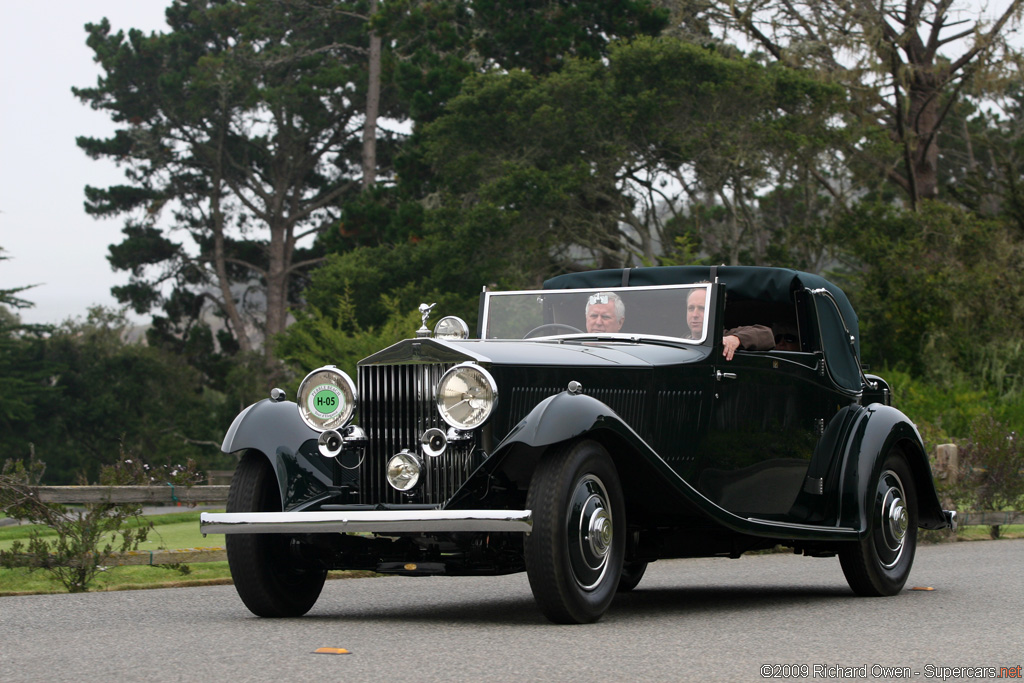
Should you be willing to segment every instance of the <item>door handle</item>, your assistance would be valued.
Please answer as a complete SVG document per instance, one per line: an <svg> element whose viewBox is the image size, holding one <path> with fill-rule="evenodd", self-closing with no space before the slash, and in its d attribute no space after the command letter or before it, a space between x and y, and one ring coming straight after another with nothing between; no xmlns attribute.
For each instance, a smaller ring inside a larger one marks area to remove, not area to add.
<svg viewBox="0 0 1024 683"><path fill-rule="evenodd" d="M734 373L728 372L723 372L720 370L716 370L716 380L721 381L726 379L733 380L738 376Z"/></svg>

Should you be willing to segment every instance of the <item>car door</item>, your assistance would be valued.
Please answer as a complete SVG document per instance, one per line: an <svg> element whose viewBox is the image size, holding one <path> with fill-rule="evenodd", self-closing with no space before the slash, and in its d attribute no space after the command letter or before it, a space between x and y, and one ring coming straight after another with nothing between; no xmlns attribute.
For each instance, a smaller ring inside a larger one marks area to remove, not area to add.
<svg viewBox="0 0 1024 683"><path fill-rule="evenodd" d="M824 359L813 315L803 320L803 351L737 351L731 362L722 358L720 341L713 355L715 384L707 435L701 446L698 482L698 489L716 504L738 515L784 521L806 521L807 510L793 508L800 495L819 476L810 471L818 442L826 426L850 399L835 390L824 369Z"/></svg>

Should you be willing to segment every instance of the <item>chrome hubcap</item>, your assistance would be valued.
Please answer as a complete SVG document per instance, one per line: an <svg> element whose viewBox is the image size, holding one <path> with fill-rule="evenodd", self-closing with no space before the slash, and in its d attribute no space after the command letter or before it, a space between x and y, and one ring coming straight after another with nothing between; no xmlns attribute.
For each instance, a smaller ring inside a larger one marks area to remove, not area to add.
<svg viewBox="0 0 1024 683"><path fill-rule="evenodd" d="M601 480L593 474L587 474L579 480L570 498L567 518L570 567L576 584L584 590L593 590L598 586L607 572L614 534L614 525L607 492Z"/></svg>
<svg viewBox="0 0 1024 683"><path fill-rule="evenodd" d="M590 520L590 527L588 535L592 553L597 557L602 557L606 555L610 547L612 535L612 526L609 514L604 508L595 511Z"/></svg>
<svg viewBox="0 0 1024 683"><path fill-rule="evenodd" d="M880 507L878 511L878 524L875 545L882 566L887 569L894 568L902 556L910 522L909 514L906 507L903 484L895 472L888 470L880 478L878 491Z"/></svg>
<svg viewBox="0 0 1024 683"><path fill-rule="evenodd" d="M897 498L893 502L890 508L889 518L890 532L893 538L902 542L908 527L908 515L902 501Z"/></svg>

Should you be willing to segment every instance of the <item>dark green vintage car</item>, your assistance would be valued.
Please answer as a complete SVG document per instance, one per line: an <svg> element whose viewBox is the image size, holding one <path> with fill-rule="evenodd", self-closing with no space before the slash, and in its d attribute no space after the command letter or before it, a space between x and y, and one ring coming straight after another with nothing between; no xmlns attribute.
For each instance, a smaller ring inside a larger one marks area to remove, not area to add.
<svg viewBox="0 0 1024 683"><path fill-rule="evenodd" d="M222 450L240 454L225 513L203 513L201 531L224 534L236 591L253 614L271 617L302 615L316 602L329 569L363 569L408 575L484 575L526 571L539 608L552 622L594 622L607 610L616 592L635 589L650 561L699 556L739 557L744 552L784 545L813 558L838 556L852 590L864 596L892 595L903 589L914 559L917 530L955 527L955 514L941 509L921 439L912 421L891 405L889 386L861 370L857 318L844 293L817 275L777 268L688 266L595 271L555 277L537 291L483 292L476 340L458 318L442 318L431 334L426 325L431 306L421 306L424 325L414 338L402 341L359 362L357 383L330 364L307 375L293 404L280 390L239 414L226 435ZM768 344L732 350L746 328L767 336Z"/></svg>

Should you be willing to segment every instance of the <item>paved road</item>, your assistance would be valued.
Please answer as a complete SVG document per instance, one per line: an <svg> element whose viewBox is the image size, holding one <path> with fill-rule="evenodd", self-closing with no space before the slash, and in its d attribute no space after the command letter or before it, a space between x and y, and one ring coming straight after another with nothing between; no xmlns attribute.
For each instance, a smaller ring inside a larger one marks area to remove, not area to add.
<svg viewBox="0 0 1024 683"><path fill-rule="evenodd" d="M859 676L864 665L865 680L944 680L969 680L938 667L1016 667L1024 663L1024 539L951 544L921 548L908 586L933 586L934 591L905 591L893 598L867 599L852 597L835 559L811 559L782 554L726 559L673 560L654 563L635 593L619 596L599 624L583 626L553 626L544 621L534 605L525 575L479 578L385 578L330 581L310 615L289 621L252 618L229 586L107 593L0 598L0 681L362 681L516 681L760 681L761 664L808 665L806 680ZM885 672L871 665L912 668L910 677ZM320 647L347 648L348 655L313 654Z"/></svg>

